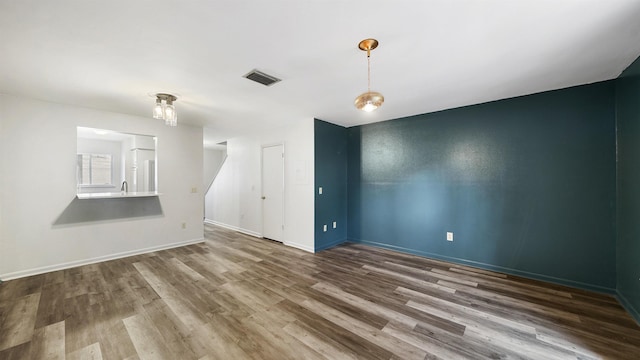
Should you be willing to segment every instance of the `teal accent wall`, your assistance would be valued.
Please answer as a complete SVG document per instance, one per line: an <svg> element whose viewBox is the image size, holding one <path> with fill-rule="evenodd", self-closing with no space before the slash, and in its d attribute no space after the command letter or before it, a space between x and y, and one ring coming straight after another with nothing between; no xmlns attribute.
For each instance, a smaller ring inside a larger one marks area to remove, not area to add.
<svg viewBox="0 0 640 360"><path fill-rule="evenodd" d="M617 289L620 301L640 324L640 57L616 80L616 109L618 157L617 162Z"/></svg>
<svg viewBox="0 0 640 360"><path fill-rule="evenodd" d="M347 237L347 128L316 119L314 126L315 181L315 250L319 251L346 241ZM323 194L319 194L318 188L323 187ZM323 225L327 224L327 231L323 232ZM332 225L335 220L338 226L334 229Z"/></svg>
<svg viewBox="0 0 640 360"><path fill-rule="evenodd" d="M598 83L355 127L348 128L348 240L355 241L426 256L593 290L614 292L616 285L616 243L615 80ZM446 242L446 231L454 231L454 242ZM629 297L637 300L638 289L636 285ZM633 231L640 232L640 226L634 224ZM640 176L637 166L635 176Z"/></svg>

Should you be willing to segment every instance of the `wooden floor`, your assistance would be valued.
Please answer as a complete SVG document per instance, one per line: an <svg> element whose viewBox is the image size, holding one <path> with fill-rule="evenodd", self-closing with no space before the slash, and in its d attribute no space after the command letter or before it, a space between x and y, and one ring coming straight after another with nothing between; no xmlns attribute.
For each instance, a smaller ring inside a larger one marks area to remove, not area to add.
<svg viewBox="0 0 640 360"><path fill-rule="evenodd" d="M206 225L205 243L85 266L6 282L0 285L0 359L352 359L446 359L521 358L544 359L640 359L640 328L612 297L354 244L341 246L313 255L271 241L257 239Z"/></svg>

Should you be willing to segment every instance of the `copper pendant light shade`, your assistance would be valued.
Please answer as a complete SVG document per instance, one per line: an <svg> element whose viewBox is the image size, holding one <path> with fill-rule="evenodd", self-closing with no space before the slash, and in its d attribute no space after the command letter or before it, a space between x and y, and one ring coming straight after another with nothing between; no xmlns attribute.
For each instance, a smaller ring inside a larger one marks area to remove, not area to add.
<svg viewBox="0 0 640 360"><path fill-rule="evenodd" d="M366 112L370 112L376 109L381 106L384 101L383 95L378 92L373 92L369 91L360 95L355 99L354 103L357 108Z"/></svg>

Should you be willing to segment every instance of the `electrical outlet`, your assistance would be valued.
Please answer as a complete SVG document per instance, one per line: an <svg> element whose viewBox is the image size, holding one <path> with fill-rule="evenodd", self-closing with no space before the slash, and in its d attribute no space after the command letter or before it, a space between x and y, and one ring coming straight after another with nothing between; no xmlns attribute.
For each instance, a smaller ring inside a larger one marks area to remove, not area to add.
<svg viewBox="0 0 640 360"><path fill-rule="evenodd" d="M326 232L327 230L327 225L325 225L327 224L323 225L323 231Z"/></svg>
<svg viewBox="0 0 640 360"><path fill-rule="evenodd" d="M186 229L187 227L187 223L186 222L182 222L181 226L183 228L181 229Z"/></svg>
<svg viewBox="0 0 640 360"><path fill-rule="evenodd" d="M192 187L191 189L191 193L197 193L197 187Z"/></svg>
<svg viewBox="0 0 640 360"><path fill-rule="evenodd" d="M335 220L333 223L333 228L336 229L337 227L337 223Z"/></svg>
<svg viewBox="0 0 640 360"><path fill-rule="evenodd" d="M447 232L446 236L446 240L449 241L451 241L452 243L453 239L453 232Z"/></svg>

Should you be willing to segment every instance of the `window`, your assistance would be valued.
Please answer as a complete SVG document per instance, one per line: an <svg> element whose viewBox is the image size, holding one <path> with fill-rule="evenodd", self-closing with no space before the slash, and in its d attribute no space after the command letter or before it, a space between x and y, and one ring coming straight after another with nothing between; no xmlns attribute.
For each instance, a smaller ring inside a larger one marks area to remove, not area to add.
<svg viewBox="0 0 640 360"><path fill-rule="evenodd" d="M78 184L82 186L91 185L112 185L112 154L77 154L78 178Z"/></svg>

